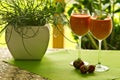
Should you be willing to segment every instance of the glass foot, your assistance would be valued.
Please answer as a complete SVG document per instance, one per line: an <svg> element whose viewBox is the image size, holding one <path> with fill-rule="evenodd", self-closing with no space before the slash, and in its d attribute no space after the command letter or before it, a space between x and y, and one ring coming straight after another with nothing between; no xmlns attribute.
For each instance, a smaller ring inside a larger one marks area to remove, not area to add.
<svg viewBox="0 0 120 80"><path fill-rule="evenodd" d="M98 72L104 72L109 70L110 69L106 66L99 64L97 64L95 68L95 71Z"/></svg>

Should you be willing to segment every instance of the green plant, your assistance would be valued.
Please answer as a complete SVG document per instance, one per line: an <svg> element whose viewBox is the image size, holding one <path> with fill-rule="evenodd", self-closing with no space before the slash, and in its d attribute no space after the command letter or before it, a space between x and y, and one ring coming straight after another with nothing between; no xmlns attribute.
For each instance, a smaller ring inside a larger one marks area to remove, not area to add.
<svg viewBox="0 0 120 80"><path fill-rule="evenodd" d="M6 32L6 43L9 43L13 41L9 39L12 39L14 35L14 32L16 35L16 31L18 33L20 37L18 41L19 42L23 41L22 42L22 45L25 51L31 56L31 53L29 48L25 45L25 41L31 38L35 40L38 40L42 38L37 35L39 35L40 27L46 26L45 25L50 23L51 24L56 25L61 22L62 23L64 23L63 16L62 16L64 11L64 7L63 3L54 1L55 0L0 0L0 36L5 30ZM45 43L49 42L47 41L49 40L45 40ZM49 35L49 33L50 32L46 31L48 34ZM36 38L37 37L39 37L39 39ZM49 38L49 36L47 37ZM35 39L33 38L35 37ZM9 46L8 44L7 46ZM42 31L43 33L43 30ZM34 48L34 45L33 46Z"/></svg>
<svg viewBox="0 0 120 80"><path fill-rule="evenodd" d="M59 6L62 6L61 3L58 3L52 0L0 0L0 25L3 27L1 31L0 32L0 33L5 30L8 26L9 25L15 26L13 27L16 28L27 26L43 26L47 23L51 23L56 25L58 22L58 17L62 18L61 17L61 12L62 14L64 10L65 9ZM57 19L53 16L56 14L58 15ZM58 8L59 7L61 8Z"/></svg>

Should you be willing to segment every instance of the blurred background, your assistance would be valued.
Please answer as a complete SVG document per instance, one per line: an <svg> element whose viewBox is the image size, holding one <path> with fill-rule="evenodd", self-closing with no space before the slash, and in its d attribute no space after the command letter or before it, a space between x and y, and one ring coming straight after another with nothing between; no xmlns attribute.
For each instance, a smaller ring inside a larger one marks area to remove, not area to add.
<svg viewBox="0 0 120 80"><path fill-rule="evenodd" d="M50 28L50 36L51 34L50 38L49 47L47 48L61 48L72 49L76 48L76 47L78 40L77 36L74 34L72 32L69 25L69 20L71 13L74 8L76 8L80 9L85 8L89 9L90 13L90 14L97 9L99 10L99 0L58 0L56 1L61 2L61 4L57 4L59 9L57 10L63 11L63 15L64 14L63 18L65 18L63 22L65 24L58 24L56 29L56 27L54 27L51 23ZM110 13L113 21L113 29L111 35L106 39L102 42L102 49L109 50L120 50L120 0L102 0L102 10L107 11L105 12ZM98 47L98 42L92 37L90 33L86 34L86 35L82 37L82 48L85 49L97 49ZM6 47L5 41L4 38L5 34L3 33L4 34L0 34L0 47ZM1 26L0 28L1 30Z"/></svg>

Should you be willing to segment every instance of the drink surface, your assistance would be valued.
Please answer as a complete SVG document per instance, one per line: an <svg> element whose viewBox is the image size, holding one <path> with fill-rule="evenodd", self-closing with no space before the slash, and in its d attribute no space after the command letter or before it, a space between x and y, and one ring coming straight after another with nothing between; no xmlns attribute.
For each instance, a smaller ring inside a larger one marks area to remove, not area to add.
<svg viewBox="0 0 120 80"><path fill-rule="evenodd" d="M102 40L108 37L110 34L112 30L112 20L109 18L107 18L103 20L98 20L94 18L91 18L90 22L91 20L90 25L90 31L95 38L99 40Z"/></svg>
<svg viewBox="0 0 120 80"><path fill-rule="evenodd" d="M79 36L85 35L88 31L89 29L90 16L89 15L81 14L72 14L70 18L70 25L73 32Z"/></svg>

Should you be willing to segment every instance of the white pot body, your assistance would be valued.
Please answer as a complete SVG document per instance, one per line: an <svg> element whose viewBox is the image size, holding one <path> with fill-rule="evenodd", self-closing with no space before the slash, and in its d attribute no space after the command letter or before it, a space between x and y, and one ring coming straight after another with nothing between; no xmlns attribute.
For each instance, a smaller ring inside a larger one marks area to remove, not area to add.
<svg viewBox="0 0 120 80"><path fill-rule="evenodd" d="M23 32L20 34L26 34L23 36L19 34L17 34L19 33L15 31L16 29L14 27L10 26L6 29L6 33L5 38L8 48L10 52L14 58L14 59L19 60L41 60L45 53L48 47L49 39L49 30L47 26L34 26L36 27L32 26L28 26L30 27L26 29L22 28ZM21 29L17 29L17 31L21 31Z"/></svg>

